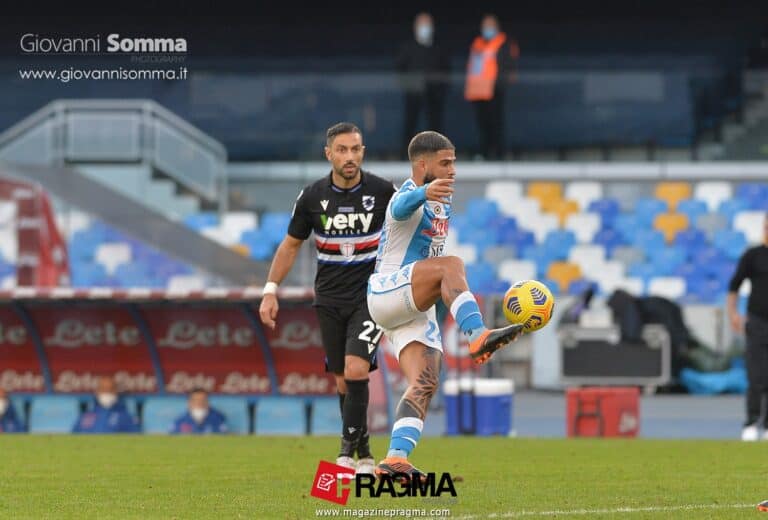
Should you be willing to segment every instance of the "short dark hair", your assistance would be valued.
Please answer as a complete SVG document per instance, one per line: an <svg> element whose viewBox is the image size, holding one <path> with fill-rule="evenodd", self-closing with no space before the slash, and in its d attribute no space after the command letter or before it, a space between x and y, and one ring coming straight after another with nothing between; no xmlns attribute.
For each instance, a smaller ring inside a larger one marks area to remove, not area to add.
<svg viewBox="0 0 768 520"><path fill-rule="evenodd" d="M203 393L207 395L208 395L208 393L204 388L200 387L195 387L190 391L188 395L191 396L197 393Z"/></svg>
<svg viewBox="0 0 768 520"><path fill-rule="evenodd" d="M329 147L337 135L352 133L357 133L362 136L361 130L354 124L350 122L340 122L327 129L326 136L326 142Z"/></svg>
<svg viewBox="0 0 768 520"><path fill-rule="evenodd" d="M453 144L446 136L434 131L424 131L415 135L410 142L408 148L408 158L412 161L424 154L436 153L441 150L456 150Z"/></svg>

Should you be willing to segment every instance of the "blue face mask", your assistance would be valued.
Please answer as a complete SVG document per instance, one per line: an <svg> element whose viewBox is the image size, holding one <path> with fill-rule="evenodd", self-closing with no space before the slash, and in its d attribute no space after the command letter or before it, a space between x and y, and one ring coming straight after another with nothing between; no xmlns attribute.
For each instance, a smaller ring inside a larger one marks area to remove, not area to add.
<svg viewBox="0 0 768 520"><path fill-rule="evenodd" d="M498 33L497 29L489 27L485 27L483 28L482 29L482 35L484 39L489 40L493 39Z"/></svg>

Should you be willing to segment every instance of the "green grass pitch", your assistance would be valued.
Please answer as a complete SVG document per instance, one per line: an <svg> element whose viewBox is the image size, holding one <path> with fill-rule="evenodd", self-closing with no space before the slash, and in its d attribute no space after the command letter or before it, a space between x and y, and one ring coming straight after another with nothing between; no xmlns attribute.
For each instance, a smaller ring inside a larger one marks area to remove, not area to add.
<svg viewBox="0 0 768 520"><path fill-rule="evenodd" d="M316 510L449 509L452 518L572 517L577 518L761 518L753 505L768 497L768 457L765 443L704 441L466 438L424 438L411 459L424 471L449 472L464 478L455 484L458 497L374 498L350 498L346 508L309 496L318 460L334 461L338 440L328 437L278 438L253 437L51 436L0 436L0 518L210 518L287 519L318 518ZM374 453L383 456L388 439L380 437L373 440Z"/></svg>

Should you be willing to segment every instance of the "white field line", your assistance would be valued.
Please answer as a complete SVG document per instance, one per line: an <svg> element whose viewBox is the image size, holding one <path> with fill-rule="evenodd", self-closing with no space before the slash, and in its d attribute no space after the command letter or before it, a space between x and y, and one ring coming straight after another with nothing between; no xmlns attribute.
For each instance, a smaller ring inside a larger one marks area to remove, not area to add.
<svg viewBox="0 0 768 520"><path fill-rule="evenodd" d="M484 515L467 515L453 518L456 520L464 520L514 518L522 517L582 515L654 512L692 511L699 510L738 509L756 508L756 504L688 504L690 505L668 506L630 507L626 507L599 509L586 509L539 511L514 511L503 513L491 513Z"/></svg>

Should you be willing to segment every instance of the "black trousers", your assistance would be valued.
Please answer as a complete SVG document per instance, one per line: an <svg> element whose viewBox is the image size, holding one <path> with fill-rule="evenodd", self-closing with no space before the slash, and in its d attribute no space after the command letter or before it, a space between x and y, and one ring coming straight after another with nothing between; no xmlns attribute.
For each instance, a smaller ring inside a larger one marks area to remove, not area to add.
<svg viewBox="0 0 768 520"><path fill-rule="evenodd" d="M746 354L745 358L748 380L748 387L746 399L747 413L747 424L753 424L761 417L763 410L762 405L764 397L768 397L768 320L751 314L747 317L746 328ZM768 427L768 413L763 418L765 426Z"/></svg>
<svg viewBox="0 0 768 520"><path fill-rule="evenodd" d="M403 134L404 151L407 152L407 146L414 135L418 132L424 130L432 130L443 133L444 89L440 86L428 85L424 90L410 91L406 91L404 97L405 107L404 119ZM426 121L426 128L419 128L419 118L422 112L424 112Z"/></svg>
<svg viewBox="0 0 768 520"><path fill-rule="evenodd" d="M504 154L503 144L504 142L504 92L497 89L492 99L487 101L473 101L472 103L475 111L476 121L479 137L479 152L485 159L496 160L502 159Z"/></svg>

